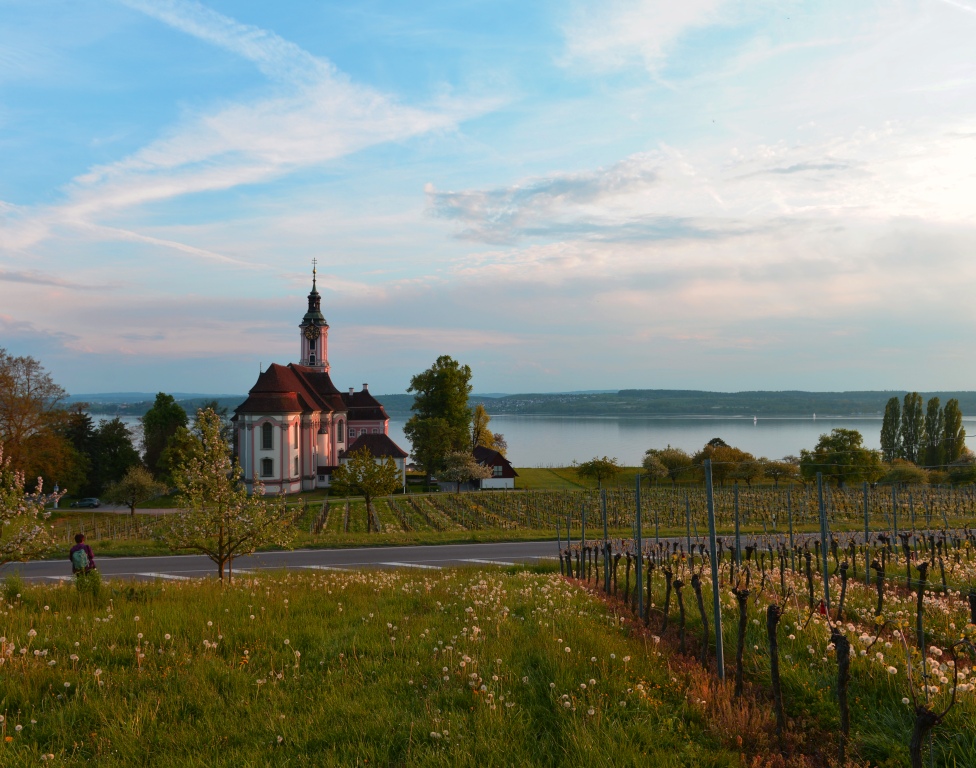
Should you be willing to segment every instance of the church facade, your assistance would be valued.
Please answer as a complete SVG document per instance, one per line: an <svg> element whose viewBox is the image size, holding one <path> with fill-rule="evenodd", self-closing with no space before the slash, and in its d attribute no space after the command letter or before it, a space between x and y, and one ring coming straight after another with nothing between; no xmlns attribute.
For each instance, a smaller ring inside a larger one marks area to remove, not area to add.
<svg viewBox="0 0 976 768"><path fill-rule="evenodd" d="M321 310L321 297L316 288L316 273L313 268L313 285L308 297L308 309L299 326L300 362L286 365L272 364L262 373L233 417L236 452L249 491L258 479L269 493L295 493L329 486L332 472L353 451L366 447L379 462L393 457L405 483L405 461L408 455L389 436L389 418L380 402L371 395L366 384L359 390L340 391L332 382L328 357L328 324Z"/></svg>

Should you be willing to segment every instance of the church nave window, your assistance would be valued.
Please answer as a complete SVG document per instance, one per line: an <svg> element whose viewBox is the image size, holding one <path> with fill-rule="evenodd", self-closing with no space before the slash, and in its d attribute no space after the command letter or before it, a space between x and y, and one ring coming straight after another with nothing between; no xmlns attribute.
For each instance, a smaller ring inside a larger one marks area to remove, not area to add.
<svg viewBox="0 0 976 768"><path fill-rule="evenodd" d="M266 458L261 460L261 477L272 477L274 464L272 459Z"/></svg>
<svg viewBox="0 0 976 768"><path fill-rule="evenodd" d="M261 432L262 444L261 446L262 450L272 450L273 446L273 427L271 423L265 422L262 426Z"/></svg>

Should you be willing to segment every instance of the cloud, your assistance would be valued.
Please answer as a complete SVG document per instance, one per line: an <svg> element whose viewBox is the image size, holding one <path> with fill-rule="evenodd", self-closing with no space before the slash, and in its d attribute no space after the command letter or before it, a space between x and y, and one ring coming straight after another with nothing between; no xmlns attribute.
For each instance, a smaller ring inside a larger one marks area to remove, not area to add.
<svg viewBox="0 0 976 768"><path fill-rule="evenodd" d="M693 29L730 22L731 17L730 6L737 5L729 0L683 0L679 3L668 0L608 0L610 1L581 4L564 30L566 38L566 55L569 61L604 71L626 68L639 61L650 72L658 72L669 52L684 35Z"/></svg>
<svg viewBox="0 0 976 768"><path fill-rule="evenodd" d="M533 178L495 189L443 192L427 187L431 213L459 224L458 237L490 244L513 244L526 240L558 240L657 241L738 237L761 229L776 228L783 218L796 217L806 220L920 218L932 221L973 222L970 200L976 199L976 142L969 135L976 120L960 120L954 125L931 127L891 123L878 130L857 129L851 133L803 143L743 146L730 143L680 150L663 145L659 150L632 155L611 166L585 172Z"/></svg>
<svg viewBox="0 0 976 768"><path fill-rule="evenodd" d="M237 256L141 233L133 226L116 226L113 218L132 210L190 195L268 182L299 170L318 166L378 144L409 139L429 132L452 129L463 116L476 113L485 106L452 102L431 109L405 105L388 95L350 80L330 63L267 31L237 22L195 2L168 0L160 3L126 0L126 5L179 30L252 61L274 84L258 98L189 113L153 142L121 160L93 167L73 180L65 189L66 200L58 205L19 211L13 232L6 233L6 248L26 249L66 228L96 240L141 240L196 257L246 266Z"/></svg>
<svg viewBox="0 0 976 768"><path fill-rule="evenodd" d="M84 284L32 270L27 271L7 270L0 269L0 282L20 283L32 285L47 286L84 291L101 291L111 287L105 284Z"/></svg>

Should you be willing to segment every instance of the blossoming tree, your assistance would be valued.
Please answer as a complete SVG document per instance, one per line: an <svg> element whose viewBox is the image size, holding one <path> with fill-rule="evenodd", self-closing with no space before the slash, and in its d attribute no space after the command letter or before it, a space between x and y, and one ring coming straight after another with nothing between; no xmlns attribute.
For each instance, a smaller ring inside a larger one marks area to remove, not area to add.
<svg viewBox="0 0 976 768"><path fill-rule="evenodd" d="M253 494L249 495L241 479L242 471L221 434L221 419L209 409L198 412L200 450L192 452L180 469L175 472L179 512L170 516L160 530L160 536L171 549L203 553L216 564L221 582L232 579L232 563L235 558L249 554L264 546L289 546L295 533L282 498L263 500L263 486L255 482Z"/></svg>
<svg viewBox="0 0 976 768"><path fill-rule="evenodd" d="M25 492L25 473L12 470L10 466L10 458L5 456L0 446L0 564L17 561L24 561L41 556L55 546L51 528L40 522L51 515L44 507L45 503L60 499L65 493L42 494L43 479L39 478L35 492Z"/></svg>

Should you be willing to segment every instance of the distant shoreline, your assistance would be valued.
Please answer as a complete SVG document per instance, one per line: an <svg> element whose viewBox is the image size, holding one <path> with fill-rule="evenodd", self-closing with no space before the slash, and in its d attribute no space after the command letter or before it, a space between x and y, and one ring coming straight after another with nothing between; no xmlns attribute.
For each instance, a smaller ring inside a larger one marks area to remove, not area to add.
<svg viewBox="0 0 976 768"><path fill-rule="evenodd" d="M592 392L517 394L498 396L472 395L471 404L483 403L491 416L655 418L715 419L814 419L840 418L881 419L886 402L892 397L904 399L905 391L860 391L838 392L773 391L715 392L692 390L622 390L615 392ZM115 393L109 393L74 396L68 402L88 402L88 411L95 415L142 416L151 406L155 396L144 393ZM231 413L245 399L244 395L208 395L176 393L177 401L191 414L204 404L214 400ZM387 394L376 396L391 417L402 418L412 415L413 394ZM976 391L920 392L925 401L936 395L943 405L950 398L958 399L963 414L976 415Z"/></svg>

